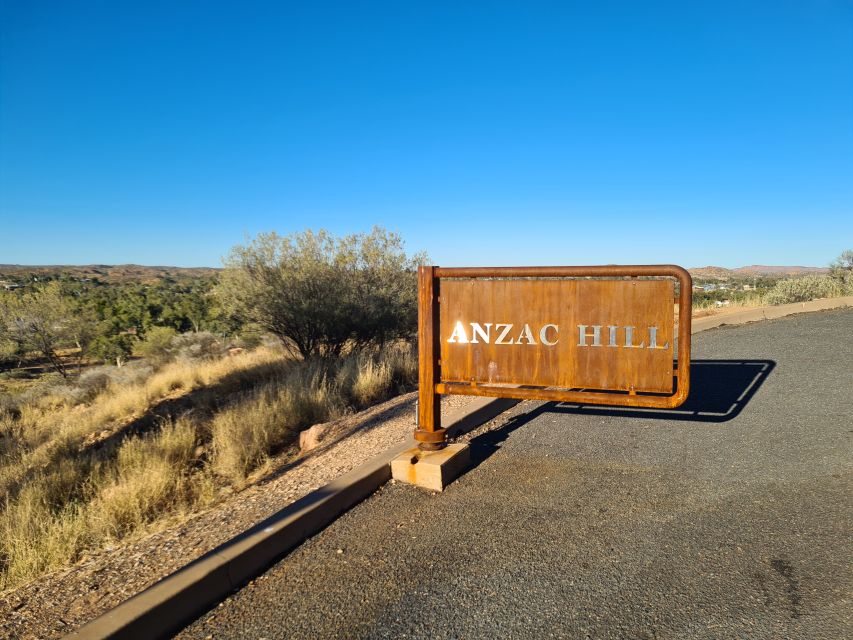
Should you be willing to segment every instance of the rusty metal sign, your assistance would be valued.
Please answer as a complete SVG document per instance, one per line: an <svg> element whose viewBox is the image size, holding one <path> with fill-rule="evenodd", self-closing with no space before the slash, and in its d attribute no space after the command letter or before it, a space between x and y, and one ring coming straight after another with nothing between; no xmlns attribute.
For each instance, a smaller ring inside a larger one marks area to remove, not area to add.
<svg viewBox="0 0 853 640"><path fill-rule="evenodd" d="M440 425L439 394L458 394L639 407L672 408L684 402L689 390L690 330L692 280L688 272L679 266L650 266L463 268L420 267L419 274L419 337L420 383L417 438L425 449L443 447L445 433ZM675 297L675 282L680 283L677 301Z"/></svg>

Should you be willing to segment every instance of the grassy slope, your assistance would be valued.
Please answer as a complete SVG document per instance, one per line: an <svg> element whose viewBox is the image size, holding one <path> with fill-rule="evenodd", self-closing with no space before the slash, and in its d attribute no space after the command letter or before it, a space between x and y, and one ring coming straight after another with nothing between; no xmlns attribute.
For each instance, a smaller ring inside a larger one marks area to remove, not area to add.
<svg viewBox="0 0 853 640"><path fill-rule="evenodd" d="M79 394L50 394L0 413L0 589L10 588L36 578L45 571L74 562L82 553L153 529L209 505L225 487L239 486L273 454L292 445L301 429L383 400L416 381L417 361L409 346L397 345L380 353L352 355L339 361L298 362L267 348L203 362L173 362L140 379L110 384L86 402L78 402Z"/></svg>

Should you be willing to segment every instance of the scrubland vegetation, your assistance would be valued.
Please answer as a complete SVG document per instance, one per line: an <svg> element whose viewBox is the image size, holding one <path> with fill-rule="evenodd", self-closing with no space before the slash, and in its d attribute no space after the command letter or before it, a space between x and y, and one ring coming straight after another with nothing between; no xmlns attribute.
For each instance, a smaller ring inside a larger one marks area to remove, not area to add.
<svg viewBox="0 0 853 640"><path fill-rule="evenodd" d="M694 293L693 302L694 310L712 309L720 306L749 307L770 306L800 302L818 299L853 295L853 281L840 279L831 275L806 275L802 277L778 279L768 286L753 290L719 289L709 292Z"/></svg>
<svg viewBox="0 0 853 640"><path fill-rule="evenodd" d="M298 433L305 428L369 406L414 387L418 373L414 337L416 319L415 260L406 257L399 238L378 228L370 234L337 239L322 232L285 237L268 235L234 251L220 282L101 285L42 278L23 289L0 293L0 364L0 454L0 589L11 588L108 545L137 536L197 511L266 472L272 458L298 456ZM196 293L172 296L174 286Z"/></svg>
<svg viewBox="0 0 853 640"><path fill-rule="evenodd" d="M825 275L808 275L784 278L774 277L744 277L734 281L714 282L714 290L693 292L693 308L702 310L716 307L723 303L739 307L752 307L795 303L818 299L853 295L853 251L848 250L842 253L830 267L829 273Z"/></svg>
<svg viewBox="0 0 853 640"><path fill-rule="evenodd" d="M817 299L853 295L853 281L849 278L845 280L831 276L819 276L810 275L799 278L780 280L764 297L765 304L774 305L801 302Z"/></svg>
<svg viewBox="0 0 853 640"><path fill-rule="evenodd" d="M264 346L232 356L214 355L170 361L154 371L149 366L103 367L81 376L79 384L33 389L25 401L7 404L0 413L0 532L0 589L22 583L53 567L75 561L82 553L131 536L210 504L227 488L240 487L253 472L262 471L270 457L292 447L300 430L376 403L414 386L417 374L416 356L407 342L354 352L338 358L305 360L294 358L276 346Z"/></svg>
<svg viewBox="0 0 853 640"><path fill-rule="evenodd" d="M397 236L376 228L372 233L337 239L323 232L283 237L268 233L232 250L222 274L142 283L84 282L40 272L39 280L0 294L0 590L12 588L109 545L138 536L204 508L270 470L270 460L296 456L299 431L379 402L416 385L416 266L425 257L407 257ZM756 303L781 303L853 293L853 252L845 252L828 275L782 280L766 290L748 293Z"/></svg>

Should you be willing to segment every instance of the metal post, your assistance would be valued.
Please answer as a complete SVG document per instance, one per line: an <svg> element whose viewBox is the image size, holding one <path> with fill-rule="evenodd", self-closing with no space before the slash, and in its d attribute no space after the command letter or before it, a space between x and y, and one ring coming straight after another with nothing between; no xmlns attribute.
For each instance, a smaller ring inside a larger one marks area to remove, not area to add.
<svg viewBox="0 0 853 640"><path fill-rule="evenodd" d="M435 266L420 266L418 270L418 324L419 372L418 428L413 435L418 442L421 450L437 450L446 446L446 430L441 427L440 397L436 392L436 384L440 379L439 369L438 306L438 280Z"/></svg>

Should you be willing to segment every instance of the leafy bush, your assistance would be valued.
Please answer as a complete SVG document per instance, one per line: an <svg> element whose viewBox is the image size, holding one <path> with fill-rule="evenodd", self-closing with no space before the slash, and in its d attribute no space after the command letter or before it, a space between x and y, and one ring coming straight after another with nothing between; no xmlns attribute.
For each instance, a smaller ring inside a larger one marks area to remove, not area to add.
<svg viewBox="0 0 853 640"><path fill-rule="evenodd" d="M196 332L194 333L185 333L173 337L171 341L171 350L177 359L187 361L210 359L222 356L224 354L226 346L217 336L209 332Z"/></svg>
<svg viewBox="0 0 853 640"><path fill-rule="evenodd" d="M848 249L842 252L839 256L830 266L830 273L832 277L839 281L848 288L848 292L853 290L853 250Z"/></svg>
<svg viewBox="0 0 853 640"><path fill-rule="evenodd" d="M798 278L792 278L779 281L766 295L765 300L768 304L775 305L809 301L814 299L836 297L849 293L843 284L836 279L828 276L810 275Z"/></svg>
<svg viewBox="0 0 853 640"><path fill-rule="evenodd" d="M134 354L145 358L155 363L163 363L170 359L172 354L172 340L177 335L177 331L173 327L158 326L154 326L147 331L143 340L136 344L134 348Z"/></svg>
<svg viewBox="0 0 853 640"><path fill-rule="evenodd" d="M152 375L154 368L148 363L144 361L132 361L121 367L113 366L107 366L99 367L96 371L102 372L109 377L111 383L118 385L124 385L137 384L146 380Z"/></svg>
<svg viewBox="0 0 853 640"><path fill-rule="evenodd" d="M116 334L105 334L96 336L91 342L87 348L87 352L89 356L105 363L115 362L117 366L122 366L126 361L128 356L133 350L135 340L134 337L126 333L118 333Z"/></svg>
<svg viewBox="0 0 853 640"><path fill-rule="evenodd" d="M22 370L13 370L0 373L0 379L19 380L32 379L38 376L33 372L21 369Z"/></svg>
<svg viewBox="0 0 853 640"><path fill-rule="evenodd" d="M152 368L141 363L133 363L120 367L113 365L105 365L89 369L81 373L79 377L75 382L58 387L45 389L45 395L50 394L64 399L67 404L75 405L91 402L112 384L125 384L147 378L152 373Z"/></svg>
<svg viewBox="0 0 853 640"><path fill-rule="evenodd" d="M247 325L240 333L234 343L235 347L247 350L256 348L265 343L265 337L270 337L259 327L251 325Z"/></svg>
<svg viewBox="0 0 853 640"><path fill-rule="evenodd" d="M336 238L322 230L316 233L309 231L285 237L272 233L259 235L247 245L234 247L228 257L217 293L226 311L242 319L256 323L296 349L303 357L339 355L347 349L369 345L380 345L397 338L411 336L416 329L417 309L416 268L424 256L406 257L400 236L375 227L371 233Z"/></svg>
<svg viewBox="0 0 853 640"><path fill-rule="evenodd" d="M91 340L91 319L75 300L64 293L59 283L50 282L42 287L29 289L20 294L13 292L0 292L0 345L5 360L16 354L22 355L28 352L37 352L47 361L50 367L66 379L71 373L67 362L60 354L61 349L74 345L82 347Z"/></svg>
<svg viewBox="0 0 853 640"><path fill-rule="evenodd" d="M226 345L215 335L206 331L179 334L170 327L152 327L146 334L145 338L135 347L135 354L145 358L154 365L159 366L176 359L188 362L214 358L222 356L225 352Z"/></svg>
<svg viewBox="0 0 853 640"><path fill-rule="evenodd" d="M107 367L99 367L82 373L77 381L78 395L81 402L87 402L93 399L107 388L112 380Z"/></svg>

